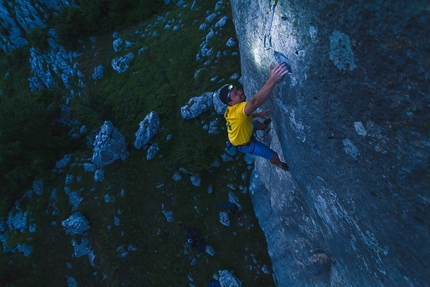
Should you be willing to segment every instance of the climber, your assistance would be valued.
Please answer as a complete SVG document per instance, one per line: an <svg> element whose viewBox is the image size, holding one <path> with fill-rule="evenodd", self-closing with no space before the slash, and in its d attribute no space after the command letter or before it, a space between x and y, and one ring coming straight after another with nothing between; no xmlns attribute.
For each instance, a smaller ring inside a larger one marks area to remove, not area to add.
<svg viewBox="0 0 430 287"><path fill-rule="evenodd" d="M247 153L269 159L271 163L284 170L289 171L289 166L285 163L280 161L278 154L267 146L256 140L253 134L256 130L263 130L270 124L271 120L270 118L265 119L263 123L252 119L258 117L264 119L269 110L264 110L257 113L253 112L267 101L272 90L284 77L288 72L288 66L284 63L280 63L274 69L270 63L270 74L269 78L263 87L253 96L249 102L246 102L246 97L242 90L232 85L225 85L220 91L219 97L222 102L228 105L224 115L226 123L229 141L235 146L239 152Z"/></svg>

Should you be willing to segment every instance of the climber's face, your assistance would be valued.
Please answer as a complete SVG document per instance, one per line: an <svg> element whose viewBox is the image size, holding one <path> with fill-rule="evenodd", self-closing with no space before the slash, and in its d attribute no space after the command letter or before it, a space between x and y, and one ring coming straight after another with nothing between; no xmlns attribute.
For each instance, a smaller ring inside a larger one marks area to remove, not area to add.
<svg viewBox="0 0 430 287"><path fill-rule="evenodd" d="M238 103L240 103L246 100L246 97L241 89L239 89L235 86L230 93L230 100L229 105L234 105Z"/></svg>

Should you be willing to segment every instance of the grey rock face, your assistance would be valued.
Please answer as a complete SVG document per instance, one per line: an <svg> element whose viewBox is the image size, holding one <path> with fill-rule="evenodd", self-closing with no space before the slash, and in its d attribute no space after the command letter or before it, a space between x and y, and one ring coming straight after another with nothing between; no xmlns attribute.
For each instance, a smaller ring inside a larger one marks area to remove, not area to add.
<svg viewBox="0 0 430 287"><path fill-rule="evenodd" d="M213 107L213 99L212 101L213 94L212 92L208 92L200 96L191 98L185 106L181 107L181 116L185 119L191 119L195 118L205 111L207 111Z"/></svg>
<svg viewBox="0 0 430 287"><path fill-rule="evenodd" d="M428 11L416 2L409 4L396 0L389 3L343 1L340 6L328 1L278 1L271 26L272 48L265 50L262 40L268 26L269 2L232 0L233 18L241 51L242 77L245 93L248 99L263 86L268 77L268 68L276 50L288 57L293 71L274 89L270 98L263 108L270 108L274 127L265 140L289 165L292 172L286 173L272 166L266 160L255 158L256 175L252 198L255 210L267 239L277 286L422 286L430 282L430 251L422 245L429 246L430 230L425 226L430 219L428 193L430 142L428 124L430 120L430 67L428 50L430 29Z"/></svg>
<svg viewBox="0 0 430 287"><path fill-rule="evenodd" d="M75 212L67 219L62 222L62 226L64 227L66 234L72 234L70 235L77 234L81 234L85 231L90 228L89 223L85 217L79 212Z"/></svg>
<svg viewBox="0 0 430 287"><path fill-rule="evenodd" d="M137 149L141 149L144 145L148 144L151 139L156 135L160 126L160 120L158 115L154 110L147 115L145 116L144 120L139 123L139 130L135 133L136 139L134 143L134 145Z"/></svg>
<svg viewBox="0 0 430 287"><path fill-rule="evenodd" d="M125 137L120 133L118 129L114 127L110 121L105 121L99 132L95 138L93 151L92 162L96 165L107 165L112 163L118 159L123 157L127 152L127 144L125 141Z"/></svg>

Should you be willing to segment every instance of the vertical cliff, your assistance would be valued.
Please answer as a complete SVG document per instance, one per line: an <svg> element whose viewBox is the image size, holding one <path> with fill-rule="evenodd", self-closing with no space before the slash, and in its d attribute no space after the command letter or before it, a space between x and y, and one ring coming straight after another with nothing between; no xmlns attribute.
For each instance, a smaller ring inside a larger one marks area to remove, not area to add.
<svg viewBox="0 0 430 287"><path fill-rule="evenodd" d="M429 85L430 70L429 15L430 6L421 1L296 1L253 1L231 0L234 22L240 47L244 90L248 97L252 96L268 79L268 68L275 50L289 58L293 70L275 90L265 107L271 109L273 128L265 139L290 165L291 173L286 173L269 165L265 160L257 159L252 185L254 207L266 236L278 286L423 286L430 282L429 201L430 102Z"/></svg>

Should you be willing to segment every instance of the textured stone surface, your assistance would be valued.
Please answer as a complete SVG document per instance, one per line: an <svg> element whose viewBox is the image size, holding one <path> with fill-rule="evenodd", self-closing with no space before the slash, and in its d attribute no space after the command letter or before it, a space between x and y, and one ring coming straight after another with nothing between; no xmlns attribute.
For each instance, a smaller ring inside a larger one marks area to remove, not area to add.
<svg viewBox="0 0 430 287"><path fill-rule="evenodd" d="M62 226L64 227L66 235L67 234L72 234L70 235L77 234L81 234L90 228L88 220L79 212L75 212L67 219L62 222Z"/></svg>
<svg viewBox="0 0 430 287"><path fill-rule="evenodd" d="M93 151L92 162L96 165L107 165L112 163L118 159L123 158L127 152L127 144L124 135L109 121L105 121L95 138Z"/></svg>
<svg viewBox="0 0 430 287"><path fill-rule="evenodd" d="M28 43L28 42L24 34L37 27L45 27L44 21L47 16L48 10L53 9L59 9L63 7L75 4L74 1L62 0L39 0L34 5L31 1L21 0L17 0L13 1L2 1L0 4L0 15L1 21L0 26L8 30L8 33L0 33L0 49L7 53L16 48L19 48Z"/></svg>
<svg viewBox="0 0 430 287"><path fill-rule="evenodd" d="M206 111L207 111L213 107L213 94L212 92L208 92L200 96L194 97L189 100L187 104L182 107L181 108L181 116L185 119L193 119L197 117L202 113Z"/></svg>
<svg viewBox="0 0 430 287"><path fill-rule="evenodd" d="M292 173L286 173L269 165L265 159L256 158L256 172L252 180L253 200L256 212L267 239L275 277L279 286L424 286L430 282L429 201L430 104L429 83L430 72L429 15L428 7L417 1L408 2L400 1L279 1L275 9L271 30L272 46L265 49L263 41L269 27L270 11L269 1L254 1L232 0L233 18L241 51L242 77L245 92L249 99L268 79L268 66L273 60L275 50L289 59L293 71L275 89L265 108L270 108L274 127L265 139L289 164Z"/></svg>
<svg viewBox="0 0 430 287"><path fill-rule="evenodd" d="M157 112L153 111L148 114L145 117L139 124L139 128L137 132L135 134L136 139L135 140L134 145L137 149L141 149L144 145L148 144L152 138L156 135L160 126L160 119Z"/></svg>

